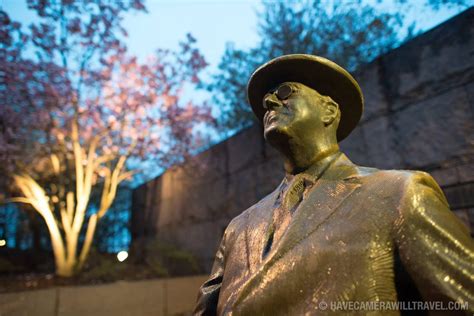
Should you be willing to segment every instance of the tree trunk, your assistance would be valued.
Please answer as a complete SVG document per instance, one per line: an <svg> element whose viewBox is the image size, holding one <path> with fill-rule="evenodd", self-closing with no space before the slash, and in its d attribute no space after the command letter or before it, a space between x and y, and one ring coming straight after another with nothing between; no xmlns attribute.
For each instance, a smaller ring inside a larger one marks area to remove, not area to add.
<svg viewBox="0 0 474 316"><path fill-rule="evenodd" d="M75 264L71 264L65 260L64 259L63 263L58 264L57 262L56 267L56 275L62 277L71 277L76 274Z"/></svg>

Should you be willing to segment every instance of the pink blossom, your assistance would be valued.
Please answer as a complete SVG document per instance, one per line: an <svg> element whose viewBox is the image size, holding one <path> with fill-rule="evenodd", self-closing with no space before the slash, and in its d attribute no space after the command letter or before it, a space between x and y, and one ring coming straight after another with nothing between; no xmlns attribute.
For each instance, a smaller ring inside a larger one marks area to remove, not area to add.
<svg viewBox="0 0 474 316"><path fill-rule="evenodd" d="M37 12L41 19L24 32L18 23L11 21L6 13L0 11L0 36L7 49L0 54L1 69L5 76L0 92L0 126L4 129L0 137L0 161L4 171L13 172L17 166L32 166L31 162L62 148L67 151L71 150L72 122L78 120L80 143L86 147L96 137L101 136L96 155L126 152L134 140L135 146L131 156L138 160L156 158L159 165L166 167L169 163L179 161L194 149L190 144L202 144L202 141L193 141L196 127L202 122L213 122L209 107L205 104L183 101L183 87L199 82L199 74L207 65L205 59L195 47L196 40L189 34L182 43L179 51L161 50L143 62L128 53L118 34L124 33L120 26L121 13L128 10L145 10L141 0L100 2L61 0L67 14L61 16L53 8L53 1L28 0L29 7ZM67 36L60 37L60 19L65 19ZM24 54L27 48L35 52L34 57Z"/></svg>

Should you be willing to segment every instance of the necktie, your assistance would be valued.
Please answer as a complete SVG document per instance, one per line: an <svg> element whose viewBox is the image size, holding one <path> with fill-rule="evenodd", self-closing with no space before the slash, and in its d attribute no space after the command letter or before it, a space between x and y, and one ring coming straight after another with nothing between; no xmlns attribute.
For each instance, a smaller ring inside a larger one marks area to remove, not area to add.
<svg viewBox="0 0 474 316"><path fill-rule="evenodd" d="M303 174L298 174L291 179L287 185L283 187L278 198L277 198L271 226L267 236L267 241L263 253L264 258L268 253L272 246L274 244L279 241L286 230L291 220L292 215L302 201L306 189L312 185L313 181Z"/></svg>

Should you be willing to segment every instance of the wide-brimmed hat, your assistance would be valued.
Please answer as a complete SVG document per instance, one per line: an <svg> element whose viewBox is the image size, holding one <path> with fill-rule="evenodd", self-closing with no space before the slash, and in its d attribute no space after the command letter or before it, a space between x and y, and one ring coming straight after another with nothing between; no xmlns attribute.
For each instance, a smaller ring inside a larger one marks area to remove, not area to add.
<svg viewBox="0 0 474 316"><path fill-rule="evenodd" d="M363 97L362 92L357 82L345 69L333 62L325 58L317 56L304 54L292 54L278 57L260 66L252 75L249 80L247 87L247 97L253 111L261 123L266 110L263 107L263 98L270 90L275 88L280 84L284 82L299 82L315 90L322 95L328 96L338 103L341 113L341 117L337 133L337 139L340 141L347 137L356 126L360 119L363 111Z"/></svg>

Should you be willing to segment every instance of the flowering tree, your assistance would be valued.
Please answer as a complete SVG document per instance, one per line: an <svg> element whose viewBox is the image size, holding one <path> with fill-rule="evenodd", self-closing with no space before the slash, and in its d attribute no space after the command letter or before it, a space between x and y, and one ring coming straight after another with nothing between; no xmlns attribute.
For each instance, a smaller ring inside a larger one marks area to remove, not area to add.
<svg viewBox="0 0 474 316"><path fill-rule="evenodd" d="M0 72L3 76L0 88L0 171L11 176L20 195L10 200L29 204L41 215L48 227L58 276L70 276L81 270L89 252L98 221L104 216L114 200L119 185L139 171L140 162L155 159L164 167L181 160L191 151L202 144L195 128L197 124L212 121L209 109L205 104L199 106L191 102L184 103L181 96L185 85L199 83L198 74L207 64L194 45L195 41L189 34L178 52L159 50L143 63L128 54L122 40L126 33L121 24L123 13L131 10L146 11L141 0L111 1L58 1L28 0L28 7L37 12L39 22L32 24L26 32L4 12L0 12L0 35L2 42L0 53ZM91 213L88 207L93 190L101 190L99 206L96 212Z"/></svg>

